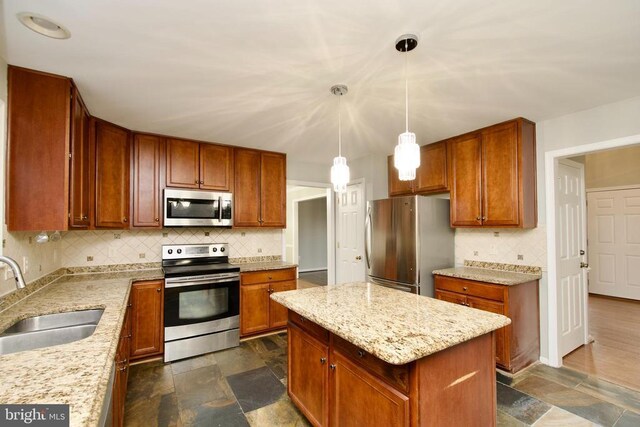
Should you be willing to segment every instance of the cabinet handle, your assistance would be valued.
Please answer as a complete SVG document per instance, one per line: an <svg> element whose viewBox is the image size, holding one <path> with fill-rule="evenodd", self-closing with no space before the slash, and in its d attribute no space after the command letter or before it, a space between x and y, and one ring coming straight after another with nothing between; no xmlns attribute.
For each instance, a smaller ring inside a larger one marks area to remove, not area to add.
<svg viewBox="0 0 640 427"><path fill-rule="evenodd" d="M481 216L477 216L476 219L478 221L479 221L483 218Z"/></svg>
<svg viewBox="0 0 640 427"><path fill-rule="evenodd" d="M124 223L128 222L128 220L125 216L125 218L123 218L123 222L126 222Z"/></svg>
<svg viewBox="0 0 640 427"><path fill-rule="evenodd" d="M199 180L195 180L195 184L198 184L199 182Z"/></svg>
<svg viewBox="0 0 640 427"><path fill-rule="evenodd" d="M334 364L330 364L330 369L335 371L336 367L336 365Z"/></svg>
<svg viewBox="0 0 640 427"><path fill-rule="evenodd" d="M157 288L156 290L159 294L161 292L161 288Z"/></svg>
<svg viewBox="0 0 640 427"><path fill-rule="evenodd" d="M88 216L87 215L83 215L82 218L83 220L87 220L88 218Z"/></svg>
<svg viewBox="0 0 640 427"><path fill-rule="evenodd" d="M465 285L463 288L463 291L467 291L468 289Z"/></svg>
<svg viewBox="0 0 640 427"><path fill-rule="evenodd" d="M268 276L268 280L272 280L272 276Z"/></svg>
<svg viewBox="0 0 640 427"><path fill-rule="evenodd" d="M362 350L358 350L357 354L359 358L365 357L364 356L366 353Z"/></svg>
<svg viewBox="0 0 640 427"><path fill-rule="evenodd" d="M159 218L155 218L155 222L159 222Z"/></svg>
<svg viewBox="0 0 640 427"><path fill-rule="evenodd" d="M127 306L128 307L132 307L132 303L128 303Z"/></svg>
<svg viewBox="0 0 640 427"><path fill-rule="evenodd" d="M300 319L299 319L301 323L304 323L305 322L305 318L301 316L300 315Z"/></svg>
<svg viewBox="0 0 640 427"><path fill-rule="evenodd" d="M325 357L321 357L320 359L320 363L323 364L325 364L327 360Z"/></svg>
<svg viewBox="0 0 640 427"><path fill-rule="evenodd" d="M199 181L199 184L204 184L204 181L200 180L202 181Z"/></svg>
<svg viewBox="0 0 640 427"><path fill-rule="evenodd" d="M483 216L482 219L484 221L488 218L485 216Z"/></svg>
<svg viewBox="0 0 640 427"><path fill-rule="evenodd" d="M125 371L127 370L127 366L126 365L121 368L119 368L119 371Z"/></svg>

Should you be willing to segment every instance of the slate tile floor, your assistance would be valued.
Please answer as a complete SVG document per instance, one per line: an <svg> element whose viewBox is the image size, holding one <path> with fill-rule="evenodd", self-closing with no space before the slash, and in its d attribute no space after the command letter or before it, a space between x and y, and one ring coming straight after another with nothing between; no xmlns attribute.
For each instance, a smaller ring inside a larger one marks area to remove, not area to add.
<svg viewBox="0 0 640 427"><path fill-rule="evenodd" d="M286 332L243 342L239 347L170 364L157 362L131 366L125 412L125 426L308 426L306 419L289 400L286 391L287 369ZM621 427L640 426L640 393L569 369L556 369L543 365L536 365L512 377L497 372L498 426L592 426L596 425Z"/></svg>

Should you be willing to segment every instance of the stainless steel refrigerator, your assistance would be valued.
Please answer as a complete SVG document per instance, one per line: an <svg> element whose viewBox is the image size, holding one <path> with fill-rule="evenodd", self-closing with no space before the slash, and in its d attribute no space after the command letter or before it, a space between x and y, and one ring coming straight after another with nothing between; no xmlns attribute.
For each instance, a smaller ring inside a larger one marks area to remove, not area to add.
<svg viewBox="0 0 640 427"><path fill-rule="evenodd" d="M430 196L406 196L367 202L367 212L365 236L365 253L369 281L402 290L430 297L434 297L434 288L432 270L454 266L454 231L449 224L449 200Z"/></svg>

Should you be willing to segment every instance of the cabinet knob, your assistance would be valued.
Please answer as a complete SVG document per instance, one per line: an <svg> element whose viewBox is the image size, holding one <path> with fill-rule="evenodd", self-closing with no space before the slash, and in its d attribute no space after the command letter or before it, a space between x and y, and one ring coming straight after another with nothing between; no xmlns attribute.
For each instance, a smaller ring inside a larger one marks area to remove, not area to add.
<svg viewBox="0 0 640 427"><path fill-rule="evenodd" d="M357 350L359 351L357 353L359 358L365 357L363 356L366 354L365 351L361 350Z"/></svg>
<svg viewBox="0 0 640 427"><path fill-rule="evenodd" d="M320 363L323 364L325 364L327 360L325 357L321 357L320 359Z"/></svg>
<svg viewBox="0 0 640 427"><path fill-rule="evenodd" d="M154 218L155 222L159 222L159 218L155 218L155 220Z"/></svg>
<svg viewBox="0 0 640 427"><path fill-rule="evenodd" d="M200 180L202 181L199 181L199 184L204 184L204 181Z"/></svg>
<svg viewBox="0 0 640 427"><path fill-rule="evenodd" d="M125 216L125 218L123 218L123 222L125 223L129 221L128 220Z"/></svg>
<svg viewBox="0 0 640 427"><path fill-rule="evenodd" d="M467 291L468 289L468 287L464 286L463 289L463 291Z"/></svg>
<svg viewBox="0 0 640 427"><path fill-rule="evenodd" d="M87 220L88 218L88 216L87 215L83 215L82 218L83 220Z"/></svg>
<svg viewBox="0 0 640 427"><path fill-rule="evenodd" d="M477 216L476 219L478 221L479 221L483 218L481 216Z"/></svg>
<svg viewBox="0 0 640 427"><path fill-rule="evenodd" d="M268 280L272 280L272 276L268 276Z"/></svg>
<svg viewBox="0 0 640 427"><path fill-rule="evenodd" d="M482 219L484 221L488 218L485 216L483 216Z"/></svg>
<svg viewBox="0 0 640 427"><path fill-rule="evenodd" d="M161 292L161 288L157 288L156 290L159 294Z"/></svg>
<svg viewBox="0 0 640 427"><path fill-rule="evenodd" d="M331 370L335 370L336 369L336 365L335 364L331 364L330 367Z"/></svg>
<svg viewBox="0 0 640 427"><path fill-rule="evenodd" d="M199 180L195 180L195 184L198 184L199 182Z"/></svg>

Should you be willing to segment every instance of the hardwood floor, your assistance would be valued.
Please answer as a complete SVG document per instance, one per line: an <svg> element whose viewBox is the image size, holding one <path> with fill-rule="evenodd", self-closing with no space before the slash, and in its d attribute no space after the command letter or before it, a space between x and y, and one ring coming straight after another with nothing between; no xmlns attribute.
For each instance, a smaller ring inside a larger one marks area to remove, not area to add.
<svg viewBox="0 0 640 427"><path fill-rule="evenodd" d="M299 279L319 285L327 285L328 282L327 277L327 270L317 270L319 271L303 272L299 272Z"/></svg>
<svg viewBox="0 0 640 427"><path fill-rule="evenodd" d="M589 330L594 339L592 343L581 347L564 357L563 363L567 367L640 391L640 301L614 299L601 296L589 295Z"/></svg>

